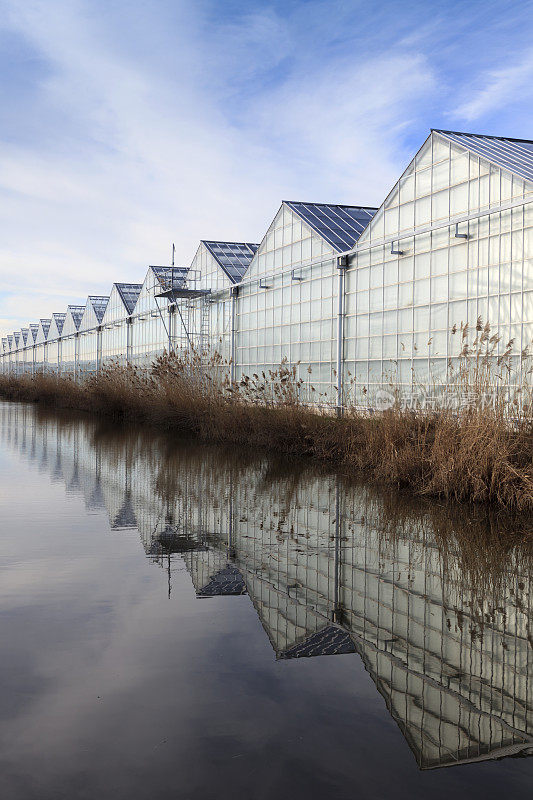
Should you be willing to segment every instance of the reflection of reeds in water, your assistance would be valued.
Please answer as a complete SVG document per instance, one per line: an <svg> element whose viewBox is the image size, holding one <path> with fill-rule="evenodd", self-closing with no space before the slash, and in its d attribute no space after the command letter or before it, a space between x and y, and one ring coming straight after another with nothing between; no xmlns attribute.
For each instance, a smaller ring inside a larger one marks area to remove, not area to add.
<svg viewBox="0 0 533 800"><path fill-rule="evenodd" d="M508 514L486 506L469 508L451 503L437 503L431 499L410 497L395 491L385 492L326 473L317 472L309 462L279 461L244 450L214 446L195 447L182 439L140 428L136 425L118 426L103 418L97 421L87 417L63 412L59 416L54 413L51 419L72 430L83 428L85 436L110 471L117 472L121 466L127 472L143 473L155 500L162 508L207 509L221 516L233 496L240 498L234 511L240 519L250 509L272 507L272 512L260 520L261 530L274 532L282 542L296 535L307 541L310 533L298 521L299 511L314 501L309 486L316 485L327 489L330 504L323 522L335 534L335 490L340 496L341 533L348 542L361 523L378 533L382 564L396 563L398 544L409 541L419 544L418 554L432 547L438 554L440 572L447 587L458 599L468 594L474 615L482 622L489 606L494 609L501 605L504 597L519 610L529 589L516 576L533 572L533 541L530 514ZM49 412L41 410L37 419L47 420Z"/></svg>
<svg viewBox="0 0 533 800"><path fill-rule="evenodd" d="M398 387L390 386L391 407L373 414L352 404L340 418L308 406L301 400L302 381L297 378L297 368L284 362L277 370L243 377L237 385L229 383L226 366L215 355L206 367L197 356L164 355L149 369L111 364L81 383L47 374L33 378L0 376L0 392L4 397L104 413L116 419L145 422L217 443L252 445L281 455L311 457L321 462L340 465L343 470L390 487L408 487L418 493L463 501L492 503L508 509L533 510L533 415L527 352L514 369L511 341L501 350L498 337L490 334L490 327L479 320L472 343L466 326L454 334L460 336L460 353L456 366L449 364L446 386L424 387L436 402L431 404L403 403Z"/></svg>
<svg viewBox="0 0 533 800"><path fill-rule="evenodd" d="M531 747L531 587L532 545L528 534L529 516L511 518L486 506L469 508L379 490L300 461L288 467L250 450L203 446L137 425L116 425L107 418L3 404L0 417L11 420L0 431L16 445L13 429L35 435L35 456L41 464L40 448L46 450L51 469L60 454L66 481L75 469L86 497L91 498L96 483L101 486L111 522L126 499L131 500L145 553L167 571L170 591L173 571L186 567L198 597L242 594L246 589L276 653L282 658L330 654L328 639L333 633L356 648L423 768L448 765L475 759L527 752Z"/></svg>
<svg viewBox="0 0 533 800"><path fill-rule="evenodd" d="M371 497L365 513L372 516L374 524L380 535L380 547L384 560L394 561L398 544L408 539L420 542L422 552L429 547L436 548L443 583L448 597L455 597L455 604L460 607L467 596L471 615L480 629L487 623L494 623L496 615L505 605L526 614L531 586L525 582L523 576L533 574L533 530L530 516L511 516L489 509L472 509L467 512L462 507L452 504L440 505L428 500L413 502L404 497L381 494ZM533 630L527 636L533 648Z"/></svg>

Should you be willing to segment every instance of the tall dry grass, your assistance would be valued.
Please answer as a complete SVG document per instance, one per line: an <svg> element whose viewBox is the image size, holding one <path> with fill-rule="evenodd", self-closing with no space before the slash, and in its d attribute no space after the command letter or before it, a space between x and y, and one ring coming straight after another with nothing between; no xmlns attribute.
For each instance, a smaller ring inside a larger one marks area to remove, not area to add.
<svg viewBox="0 0 533 800"><path fill-rule="evenodd" d="M195 355L163 355L148 369L112 363L81 383L51 375L18 378L0 376L0 395L7 399L38 402L57 407L69 407L108 415L116 419L144 422L192 435L206 441L263 448L288 456L303 456L339 466L347 473L367 478L385 486L404 487L422 495L489 504L520 511L533 511L533 414L527 353L520 361L519 374L513 371L512 341L503 348L488 326L479 319L472 340L467 325L455 333L460 339L460 353L456 366L450 361L446 387L432 386L437 403L402 404L399 392L391 387L392 406L374 414L352 405L341 418L306 406L301 400L301 384L296 369L283 362L277 370L243 377L238 384L231 384L215 356L206 368Z"/></svg>

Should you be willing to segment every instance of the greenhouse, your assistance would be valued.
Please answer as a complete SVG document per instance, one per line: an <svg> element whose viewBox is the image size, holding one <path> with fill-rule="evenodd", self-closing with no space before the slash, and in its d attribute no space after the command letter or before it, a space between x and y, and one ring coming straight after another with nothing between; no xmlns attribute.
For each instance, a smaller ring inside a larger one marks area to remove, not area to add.
<svg viewBox="0 0 533 800"><path fill-rule="evenodd" d="M379 208L284 201L259 244L202 240L189 266L149 266L143 284L114 283L108 296L89 296L84 306L74 306L2 338L1 363L3 372L13 374L51 372L79 377L96 372L109 362L148 365L162 352L194 352L208 365L216 361L235 382L275 370L283 361L295 370L303 400L340 407L353 402L374 405L379 389L393 382L405 396L429 384L446 386L450 368L463 346L459 331L467 324L474 331L480 318L498 338L494 352L502 354L512 339L517 374L533 335L533 141L433 130Z"/></svg>

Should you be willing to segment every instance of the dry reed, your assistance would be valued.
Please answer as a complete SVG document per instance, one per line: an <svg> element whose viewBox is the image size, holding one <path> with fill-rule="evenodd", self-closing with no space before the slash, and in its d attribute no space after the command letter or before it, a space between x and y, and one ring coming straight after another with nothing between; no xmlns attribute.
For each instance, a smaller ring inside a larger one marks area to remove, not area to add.
<svg viewBox="0 0 533 800"><path fill-rule="evenodd" d="M433 386L433 393L441 398L436 405L402 405L399 391L391 385L392 407L373 414L352 405L341 418L309 407L301 399L302 381L297 378L297 369L283 362L277 370L243 377L238 384L229 384L226 365L216 356L204 367L197 356L163 355L149 369L110 363L98 373L79 382L50 374L16 377L0 376L0 395L7 399L33 402L106 414L116 419L138 421L189 434L206 441L263 448L287 456L304 456L341 467L343 471L390 487L408 488L418 494L496 505L510 510L533 511L533 419L527 354L523 352L518 372L513 371L512 342L502 348L497 337L490 334L490 326L479 320L471 343L467 325L455 333L460 339L460 352L456 368L449 362L446 388Z"/></svg>

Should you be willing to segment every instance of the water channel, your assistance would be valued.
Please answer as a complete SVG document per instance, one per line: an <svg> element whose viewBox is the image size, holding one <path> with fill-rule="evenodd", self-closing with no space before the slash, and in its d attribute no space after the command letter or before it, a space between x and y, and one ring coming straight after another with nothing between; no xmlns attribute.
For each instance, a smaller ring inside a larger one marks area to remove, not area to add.
<svg viewBox="0 0 533 800"><path fill-rule="evenodd" d="M278 463L262 455L224 450L86 416L50 412L25 404L0 404L0 796L6 800L112 800L243 798L247 800L349 798L524 798L533 796L533 548L512 522L484 510L472 511L385 494L302 464Z"/></svg>

